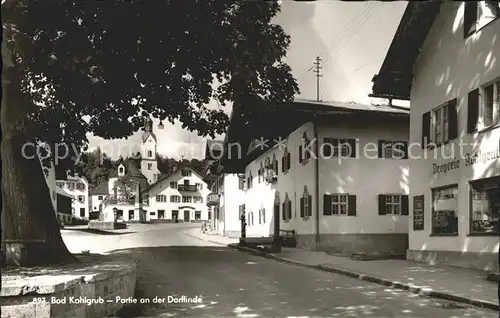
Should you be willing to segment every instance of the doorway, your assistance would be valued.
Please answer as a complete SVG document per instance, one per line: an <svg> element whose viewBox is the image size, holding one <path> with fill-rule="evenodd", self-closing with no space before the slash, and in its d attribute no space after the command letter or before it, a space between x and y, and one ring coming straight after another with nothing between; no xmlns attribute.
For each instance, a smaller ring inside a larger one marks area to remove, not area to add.
<svg viewBox="0 0 500 318"><path fill-rule="evenodd" d="M190 210L184 210L184 222L190 222Z"/></svg>

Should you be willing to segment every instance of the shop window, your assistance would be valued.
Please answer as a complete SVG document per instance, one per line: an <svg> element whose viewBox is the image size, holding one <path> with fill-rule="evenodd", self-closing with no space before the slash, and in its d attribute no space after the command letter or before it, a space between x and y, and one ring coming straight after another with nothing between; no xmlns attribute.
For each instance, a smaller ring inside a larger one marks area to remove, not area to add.
<svg viewBox="0 0 500 318"><path fill-rule="evenodd" d="M432 190L432 234L458 235L458 186L456 185L443 188Z"/></svg>
<svg viewBox="0 0 500 318"><path fill-rule="evenodd" d="M500 178L488 179L477 182L471 182L471 188L470 233L473 234L493 234L497 235L500 231L499 230L500 200ZM492 182L494 179L495 183Z"/></svg>

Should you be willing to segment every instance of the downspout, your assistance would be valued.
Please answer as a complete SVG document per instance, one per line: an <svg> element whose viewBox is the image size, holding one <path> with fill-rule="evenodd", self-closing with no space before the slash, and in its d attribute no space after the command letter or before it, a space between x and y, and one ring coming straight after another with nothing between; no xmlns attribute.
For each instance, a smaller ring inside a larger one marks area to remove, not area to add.
<svg viewBox="0 0 500 318"><path fill-rule="evenodd" d="M320 190L319 167L319 162L320 158L319 153L319 142L318 137L317 124L316 119L314 113L312 122L313 124L313 131L314 136L315 144L314 154L316 155L315 165L316 195L316 212L315 219L316 217L315 228L315 235L316 251L319 251L320 247L320 233L319 229L320 215Z"/></svg>

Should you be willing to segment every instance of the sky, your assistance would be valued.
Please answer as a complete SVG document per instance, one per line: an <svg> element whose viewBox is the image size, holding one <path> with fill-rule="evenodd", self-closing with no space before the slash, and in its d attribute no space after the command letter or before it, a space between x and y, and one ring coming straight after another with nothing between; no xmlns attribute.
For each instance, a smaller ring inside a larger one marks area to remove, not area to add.
<svg viewBox="0 0 500 318"><path fill-rule="evenodd" d="M317 99L317 81L312 68L317 56L321 58L321 73L319 95L322 101L352 101L360 103L386 103L386 101L369 98L371 91L373 75L378 73L407 4L407 1L383 2L376 1L356 2L349 2L328 0L311 2L295 2L291 0L282 0L282 10L275 19L274 23L281 25L287 34L291 35L291 45L286 58L298 83L301 92L298 98ZM154 129L158 142L157 150L159 154L178 159L203 158L207 137L199 137L196 132L190 132L182 129L180 124L164 123L164 130L157 129L158 122L154 120ZM89 135L89 148L101 147L107 155L117 159L121 153L124 157L139 150L141 131L127 139L107 140ZM210 107L217 107L216 102L211 102ZM231 113L228 107L224 112Z"/></svg>

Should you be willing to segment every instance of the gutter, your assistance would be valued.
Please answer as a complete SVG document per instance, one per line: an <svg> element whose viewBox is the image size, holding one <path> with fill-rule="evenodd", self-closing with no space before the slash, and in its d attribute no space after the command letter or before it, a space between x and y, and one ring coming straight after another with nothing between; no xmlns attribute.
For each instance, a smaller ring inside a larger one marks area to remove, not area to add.
<svg viewBox="0 0 500 318"><path fill-rule="evenodd" d="M316 156L315 165L316 195L316 202L315 208L316 206L315 221L315 235L316 251L319 251L320 247L320 233L319 229L320 215L320 192L319 185L320 187L319 170L319 144L317 127L317 123L315 119L315 115L313 115L313 121L312 119L313 127L313 131L315 143L315 147L314 152Z"/></svg>

